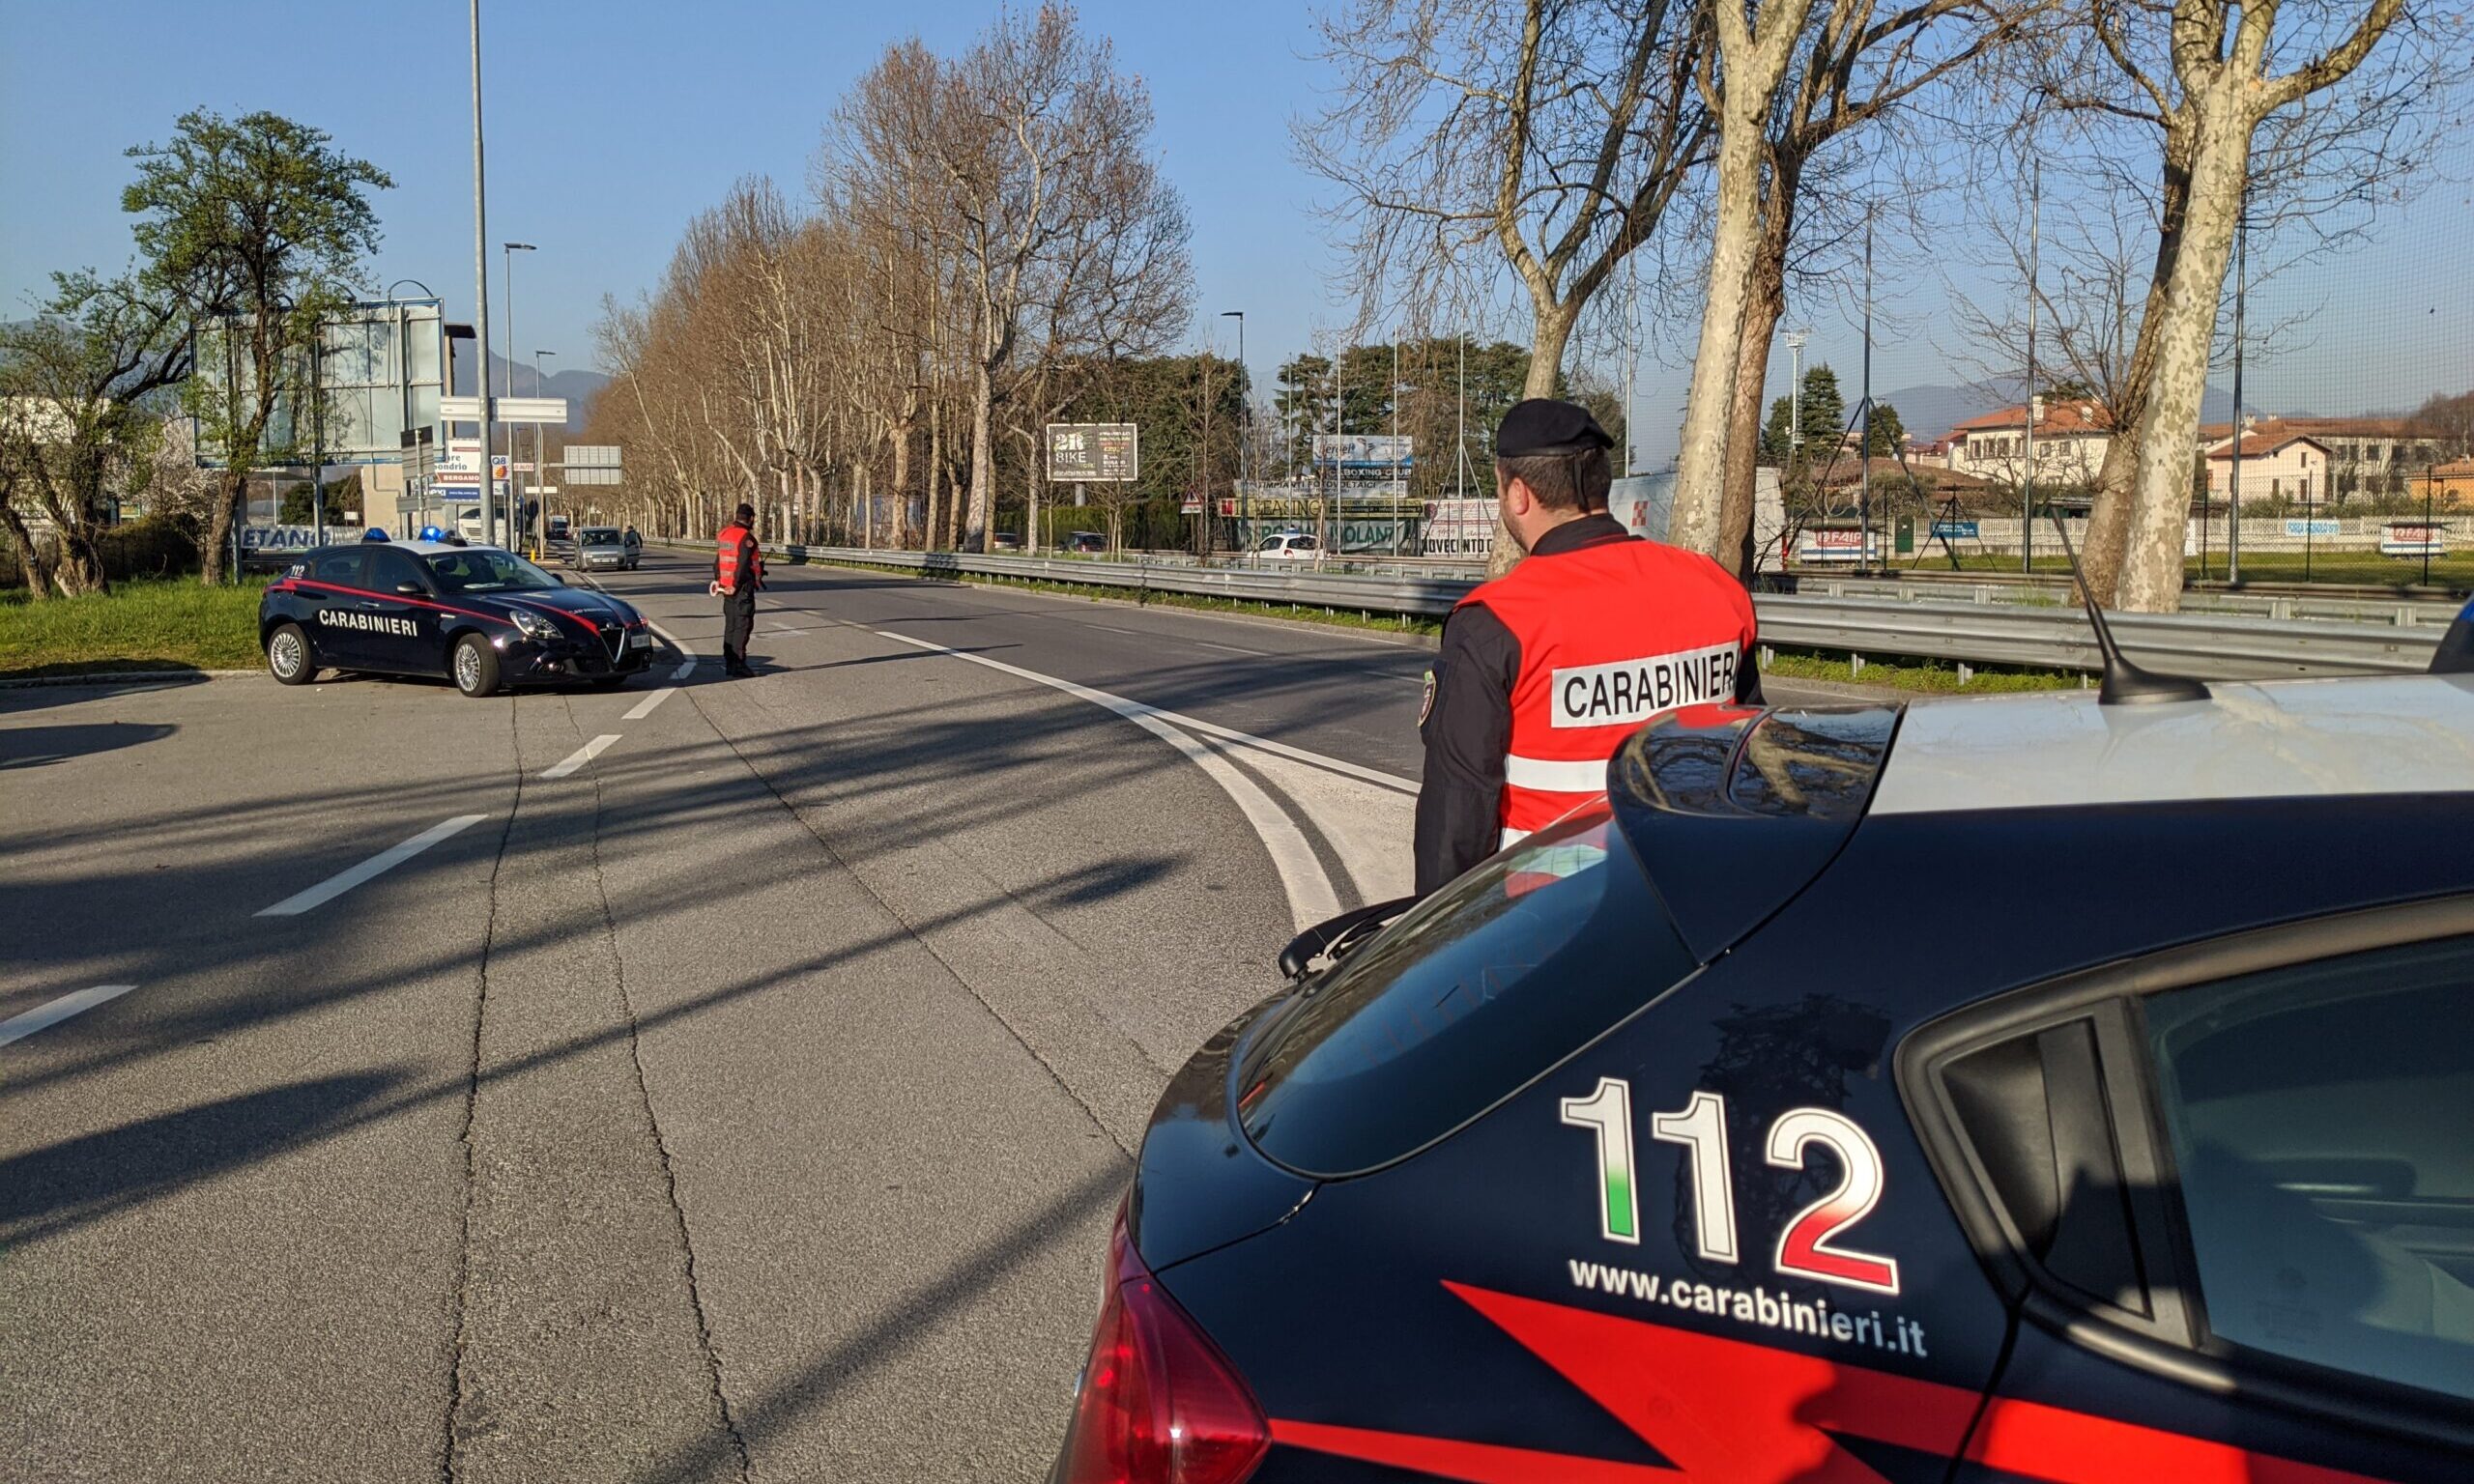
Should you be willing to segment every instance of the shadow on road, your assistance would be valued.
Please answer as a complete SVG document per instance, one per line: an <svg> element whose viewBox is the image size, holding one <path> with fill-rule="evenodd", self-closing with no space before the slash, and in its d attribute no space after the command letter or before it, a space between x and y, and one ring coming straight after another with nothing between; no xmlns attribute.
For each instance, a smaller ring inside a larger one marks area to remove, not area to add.
<svg viewBox="0 0 2474 1484"><path fill-rule="evenodd" d="M171 735L177 728L169 724L115 723L0 728L0 770L26 769L59 763L73 758L146 744Z"/></svg>

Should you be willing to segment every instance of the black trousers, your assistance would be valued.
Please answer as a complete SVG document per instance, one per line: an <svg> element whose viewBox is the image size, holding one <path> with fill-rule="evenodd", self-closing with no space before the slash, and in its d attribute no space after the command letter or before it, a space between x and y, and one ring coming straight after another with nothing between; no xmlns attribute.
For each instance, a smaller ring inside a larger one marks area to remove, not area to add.
<svg viewBox="0 0 2474 1484"><path fill-rule="evenodd" d="M724 635L723 645L726 670L738 671L747 668L746 645L753 629L756 607L756 592L751 590L723 597Z"/></svg>

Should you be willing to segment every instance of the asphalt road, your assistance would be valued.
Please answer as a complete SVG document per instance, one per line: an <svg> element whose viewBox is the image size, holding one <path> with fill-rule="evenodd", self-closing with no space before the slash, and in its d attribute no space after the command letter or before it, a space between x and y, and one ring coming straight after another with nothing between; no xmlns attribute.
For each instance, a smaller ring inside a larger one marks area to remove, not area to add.
<svg viewBox="0 0 2474 1484"><path fill-rule="evenodd" d="M440 683L337 678L294 691L262 679L0 694L0 1477L52 1480L1036 1479L1052 1452L1094 1313L1108 1226L1152 1099L1194 1044L1274 985L1271 957L1299 922L1404 890L1423 644L1353 633L815 568L781 568L759 621L759 678L725 682L700 568L663 557L605 584L638 601L681 647L623 692L464 699Z"/></svg>

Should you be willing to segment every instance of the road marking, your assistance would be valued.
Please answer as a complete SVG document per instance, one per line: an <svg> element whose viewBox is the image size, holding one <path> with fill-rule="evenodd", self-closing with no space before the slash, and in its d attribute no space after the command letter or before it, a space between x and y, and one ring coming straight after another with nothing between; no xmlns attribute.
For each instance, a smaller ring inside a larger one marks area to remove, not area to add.
<svg viewBox="0 0 2474 1484"><path fill-rule="evenodd" d="M544 771L542 777L546 780L567 777L596 756L609 746L621 738L617 734L601 734L589 741L559 763Z"/></svg>
<svg viewBox="0 0 2474 1484"><path fill-rule="evenodd" d="M643 719L648 715L676 691L674 687L665 687L648 694L621 719L630 722Z"/></svg>
<svg viewBox="0 0 2474 1484"><path fill-rule="evenodd" d="M1336 891L1316 853L1289 814L1248 776L1211 748L1165 720L1175 715L1122 697L890 631L876 630L880 637L981 666L1060 691L1111 711L1167 742L1216 782L1247 817L1271 857L1280 879L1296 925L1302 928L1334 917L1340 911Z"/></svg>
<svg viewBox="0 0 2474 1484"><path fill-rule="evenodd" d="M306 912L389 870L488 816L481 814L456 815L354 867L255 914L260 917L296 916Z"/></svg>
<svg viewBox="0 0 2474 1484"><path fill-rule="evenodd" d="M109 985L79 990L0 1022L0 1047L27 1037L132 990L134 985Z"/></svg>
<svg viewBox="0 0 2474 1484"><path fill-rule="evenodd" d="M1272 652L1205 641L1195 640L1192 642L1201 646L1214 648L1230 652L1259 657L1269 657Z"/></svg>
<svg viewBox="0 0 2474 1484"><path fill-rule="evenodd" d="M692 675L699 662L694 649L673 634L647 619L647 626L682 655L682 661L672 671L673 681L683 681Z"/></svg>

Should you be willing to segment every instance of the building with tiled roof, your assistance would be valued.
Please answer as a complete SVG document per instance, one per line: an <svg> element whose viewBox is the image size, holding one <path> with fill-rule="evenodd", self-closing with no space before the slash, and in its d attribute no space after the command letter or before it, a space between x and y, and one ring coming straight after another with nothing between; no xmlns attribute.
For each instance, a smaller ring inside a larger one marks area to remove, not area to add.
<svg viewBox="0 0 2474 1484"><path fill-rule="evenodd" d="M2027 481L2029 421L2033 415L2034 480L2049 487L2092 483L2101 468L2112 440L2111 414L2100 405L2088 400L2036 398L2031 404L2006 408L1962 421L1947 435L1947 469L1984 480L2015 486Z"/></svg>
<svg viewBox="0 0 2474 1484"><path fill-rule="evenodd" d="M2256 490L2249 467L2248 440L2308 438L2327 451L2325 483L2314 495L2342 504L2349 499L2407 495L2430 467L2466 456L2469 451L2439 432L2407 418L2385 417L2256 416L2247 419L2242 490L2247 497ZM2201 443L2212 462L2219 450L2229 449L2233 429L2228 422L2201 426Z"/></svg>

